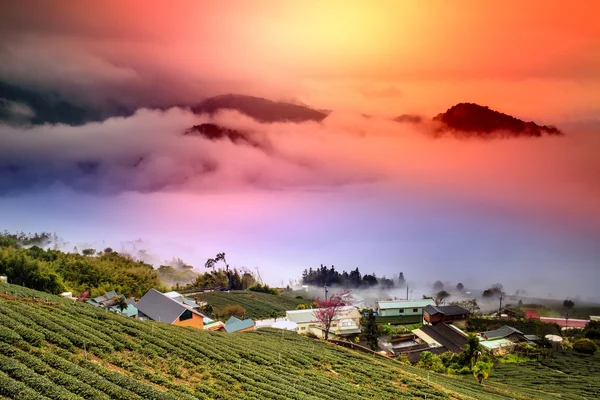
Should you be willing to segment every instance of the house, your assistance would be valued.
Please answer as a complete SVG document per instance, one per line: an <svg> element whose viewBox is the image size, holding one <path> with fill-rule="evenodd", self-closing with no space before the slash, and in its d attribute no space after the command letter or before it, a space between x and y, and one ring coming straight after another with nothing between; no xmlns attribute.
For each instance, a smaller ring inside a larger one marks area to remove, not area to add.
<svg viewBox="0 0 600 400"><path fill-rule="evenodd" d="M241 320L233 316L225 323L223 328L227 333L252 331L256 328L253 320L249 318L247 319Z"/></svg>
<svg viewBox="0 0 600 400"><path fill-rule="evenodd" d="M0 282L8 283L8 279L7 276L4 275L0 275Z"/></svg>
<svg viewBox="0 0 600 400"><path fill-rule="evenodd" d="M417 337L432 347L443 347L448 351L459 353L467 342L467 336L460 330L445 323L439 323L434 325L424 325L420 328L412 331Z"/></svg>
<svg viewBox="0 0 600 400"><path fill-rule="evenodd" d="M460 306L455 305L443 306L428 305L423 310L423 318L428 324L447 323L466 321L470 315L470 311Z"/></svg>
<svg viewBox="0 0 600 400"><path fill-rule="evenodd" d="M540 317L540 321L546 323L554 323L558 325L563 329L584 328L589 322L589 320L575 319L567 318L569 319L563 318L558 318Z"/></svg>
<svg viewBox="0 0 600 400"><path fill-rule="evenodd" d="M62 297L68 299L74 299L72 292L64 292L59 295Z"/></svg>
<svg viewBox="0 0 600 400"><path fill-rule="evenodd" d="M512 348L516 343L527 342L531 341L521 331L507 325L505 325L497 329L479 333L481 347L490 352L495 353L504 348Z"/></svg>
<svg viewBox="0 0 600 400"><path fill-rule="evenodd" d="M127 306L126 308L122 310L116 306L112 306L108 307L108 310L111 311L116 312L122 315L132 318L138 318L138 309L137 309L135 301L132 299L128 299L126 300Z"/></svg>
<svg viewBox="0 0 600 400"><path fill-rule="evenodd" d="M540 317L538 311L534 309L523 309L523 313L524 312L527 319L538 319L539 321Z"/></svg>
<svg viewBox="0 0 600 400"><path fill-rule="evenodd" d="M164 293L164 295L178 302L186 305L195 309L199 309L203 306L207 303L200 304L193 300L175 291L171 291L171 292Z"/></svg>
<svg viewBox="0 0 600 400"><path fill-rule="evenodd" d="M87 303L97 307L109 307L114 305L115 303L113 299L116 297L120 297L123 295L119 295L114 291L110 291L101 296L99 296L95 298L88 300Z"/></svg>
<svg viewBox="0 0 600 400"><path fill-rule="evenodd" d="M339 308L339 311L332 321L329 334L331 336L341 337L361 332L360 325L361 316L356 307L348 306ZM320 338L324 338L324 328L321 322L318 321L315 315L316 309L308 309L304 310L294 310L286 312L286 320L297 324L297 333L313 334Z"/></svg>
<svg viewBox="0 0 600 400"><path fill-rule="evenodd" d="M204 320L205 316L192 307L168 297L155 289L151 289L136 304L139 318L143 320L150 320L169 323L174 325L196 327L194 328L204 329Z"/></svg>
<svg viewBox="0 0 600 400"><path fill-rule="evenodd" d="M405 300L383 301L378 301L376 309L376 319L378 324L385 324L389 323L394 324L409 324L422 322L423 316L423 309L428 306L434 306L436 302L432 299L421 299L417 300Z"/></svg>

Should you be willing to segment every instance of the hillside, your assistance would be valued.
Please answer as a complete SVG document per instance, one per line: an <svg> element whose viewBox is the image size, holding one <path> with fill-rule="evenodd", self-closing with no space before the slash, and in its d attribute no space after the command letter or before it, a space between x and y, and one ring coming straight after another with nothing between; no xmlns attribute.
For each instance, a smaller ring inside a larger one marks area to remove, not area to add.
<svg viewBox="0 0 600 400"><path fill-rule="evenodd" d="M279 315L284 315L286 310L295 310L299 304L310 304L311 300L300 299L279 295L249 291L234 291L226 292L214 291L192 296L206 302L212 306L214 311L218 314L222 314L225 308L229 305L239 305L246 309L248 318L256 319L269 318L272 311L277 311Z"/></svg>
<svg viewBox="0 0 600 400"><path fill-rule="evenodd" d="M433 118L434 121L440 123L440 125L438 133L447 132L451 132L456 136L469 137L474 136L487 138L498 137L539 137L544 135L561 136L564 134L554 126L540 126L533 122L527 122L506 114L491 109L487 107L472 103L460 103Z"/></svg>
<svg viewBox="0 0 600 400"><path fill-rule="evenodd" d="M109 248L99 251L88 249L81 250L86 254L68 253L51 248L43 249L50 244L51 235L45 233L32 235L0 233L0 275L6 275L9 282L18 284L55 294L68 291L78 294L89 288L93 297L114 289L120 294L138 296L154 287L163 287L157 272L152 265L135 260L129 255L118 253Z"/></svg>
<svg viewBox="0 0 600 400"><path fill-rule="evenodd" d="M245 95L227 94L206 99L197 105L192 107L192 111L197 114L207 113L212 114L225 109L232 109L249 116L259 121L268 123L275 122L290 122L321 121L327 117L328 113L323 111L316 110L305 106L289 103L272 101L267 99Z"/></svg>
<svg viewBox="0 0 600 400"><path fill-rule="evenodd" d="M501 384L480 385L470 376L461 377L436 374L404 365L386 358L354 352L325 342L306 338L291 332L267 330L238 334L215 333L132 319L19 286L0 283L0 398L36 399L139 399L176 400L241 398L246 399L392 399L415 398L442 399L556 399L561 397L529 389L519 389Z"/></svg>

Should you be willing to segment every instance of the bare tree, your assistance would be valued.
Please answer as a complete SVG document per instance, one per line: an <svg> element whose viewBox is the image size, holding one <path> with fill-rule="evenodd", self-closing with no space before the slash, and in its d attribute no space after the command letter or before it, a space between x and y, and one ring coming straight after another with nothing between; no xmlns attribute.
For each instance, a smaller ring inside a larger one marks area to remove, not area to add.
<svg viewBox="0 0 600 400"><path fill-rule="evenodd" d="M328 340L330 328L334 319L341 314L342 308L352 301L351 291L346 289L338 293L333 294L327 299L322 299L318 296L316 300L317 307L314 311L314 315L317 320L313 322L319 322L324 330L324 339Z"/></svg>

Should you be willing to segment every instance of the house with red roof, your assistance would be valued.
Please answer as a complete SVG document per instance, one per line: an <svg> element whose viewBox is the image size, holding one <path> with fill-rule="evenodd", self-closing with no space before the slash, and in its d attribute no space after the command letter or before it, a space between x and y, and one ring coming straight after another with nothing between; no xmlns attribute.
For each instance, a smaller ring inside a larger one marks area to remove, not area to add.
<svg viewBox="0 0 600 400"><path fill-rule="evenodd" d="M523 311L525 314L527 319L540 319L540 317L536 309L523 309Z"/></svg>
<svg viewBox="0 0 600 400"><path fill-rule="evenodd" d="M589 320L575 319L556 318L542 317L541 316L540 321L547 323L555 323L561 327L561 329L584 328L589 322Z"/></svg>

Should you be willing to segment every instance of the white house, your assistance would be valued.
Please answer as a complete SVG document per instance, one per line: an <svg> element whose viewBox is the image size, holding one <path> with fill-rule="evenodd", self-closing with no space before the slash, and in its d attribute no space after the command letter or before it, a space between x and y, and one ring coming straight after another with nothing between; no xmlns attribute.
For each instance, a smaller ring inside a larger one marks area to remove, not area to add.
<svg viewBox="0 0 600 400"><path fill-rule="evenodd" d="M333 319L330 329L330 337L335 336L344 336L361 332L360 325L361 316L356 307L347 306L340 308L338 313ZM315 315L316 309L308 309L304 310L294 310L286 312L286 319L297 324L297 333L310 333L315 335L320 338L324 337L324 328L321 322L318 321Z"/></svg>

